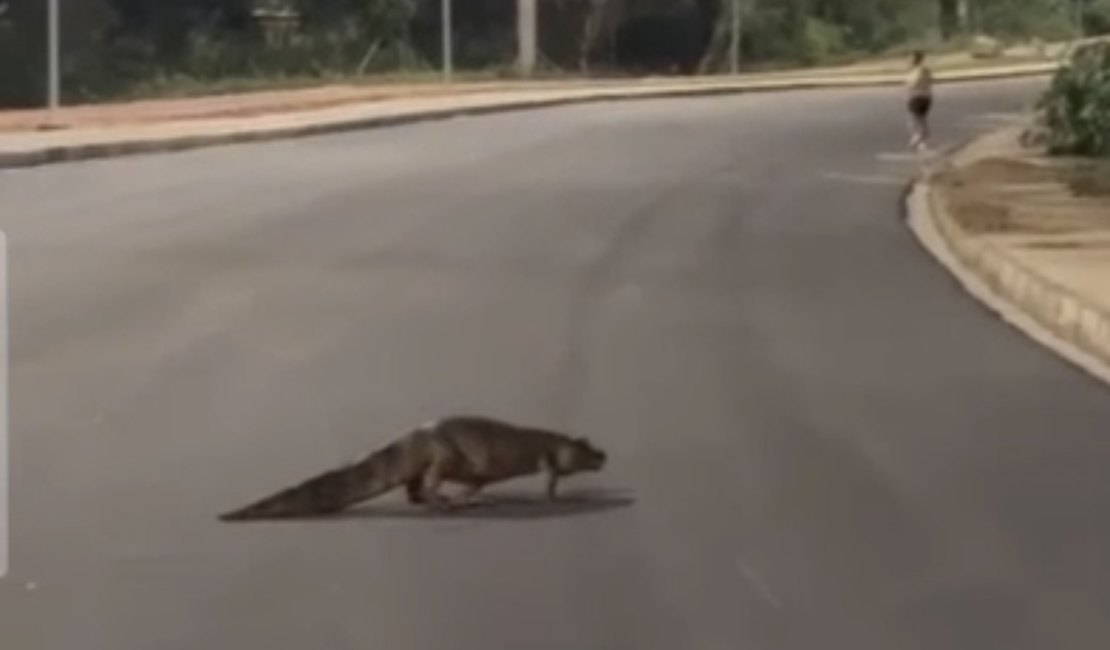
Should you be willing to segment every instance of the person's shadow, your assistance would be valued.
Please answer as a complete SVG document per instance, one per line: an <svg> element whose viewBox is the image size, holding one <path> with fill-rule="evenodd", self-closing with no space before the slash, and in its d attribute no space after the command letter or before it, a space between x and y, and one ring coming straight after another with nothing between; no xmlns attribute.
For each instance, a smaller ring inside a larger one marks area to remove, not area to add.
<svg viewBox="0 0 1110 650"><path fill-rule="evenodd" d="M580 489L563 492L552 502L543 493L499 490L481 494L469 503L457 505L447 510L438 510L401 501L365 504L337 514L300 516L286 516L261 519L256 521L309 521L421 519L440 520L516 520L560 518L599 513L629 507L635 503L635 499L625 493L609 490Z"/></svg>

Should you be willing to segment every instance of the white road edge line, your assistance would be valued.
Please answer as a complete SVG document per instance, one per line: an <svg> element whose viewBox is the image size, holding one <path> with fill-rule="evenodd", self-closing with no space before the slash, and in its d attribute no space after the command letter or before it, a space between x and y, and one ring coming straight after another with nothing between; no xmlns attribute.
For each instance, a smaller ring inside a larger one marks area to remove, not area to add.
<svg viewBox="0 0 1110 650"><path fill-rule="evenodd" d="M1019 307L997 294L972 270L968 268L960 261L934 223L927 197L928 187L920 179L914 182L907 199L907 224L923 248L935 258L940 265L952 275L968 294L1004 321L1044 347L1085 371L1099 381L1110 384L1110 366L1094 355L1057 335Z"/></svg>

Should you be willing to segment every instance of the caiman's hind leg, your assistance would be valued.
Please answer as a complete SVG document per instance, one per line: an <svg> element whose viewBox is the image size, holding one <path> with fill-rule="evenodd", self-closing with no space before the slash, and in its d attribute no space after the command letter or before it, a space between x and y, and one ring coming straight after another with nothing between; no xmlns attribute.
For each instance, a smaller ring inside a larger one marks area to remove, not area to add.
<svg viewBox="0 0 1110 650"><path fill-rule="evenodd" d="M420 488L422 502L435 510L442 511L449 510L452 504L449 498L440 493L440 489L443 483L443 479L441 470L436 464L432 464L427 468L422 476L421 489Z"/></svg>
<svg viewBox="0 0 1110 650"><path fill-rule="evenodd" d="M483 488L486 485L482 482L470 482L465 484L465 486L463 490L455 499L456 504L464 506L467 505L473 505L475 502L475 498Z"/></svg>
<svg viewBox="0 0 1110 650"><path fill-rule="evenodd" d="M411 504L422 504L426 502L423 494L423 476L418 476L406 482L405 487L408 500Z"/></svg>
<svg viewBox="0 0 1110 650"><path fill-rule="evenodd" d="M411 504L418 505L428 503L424 495L424 478L421 476L408 481L405 486L408 500ZM474 499L482 489L485 483L478 482L464 483L464 488L457 496L449 500L458 505L467 505L473 503ZM446 500L448 497L442 497Z"/></svg>

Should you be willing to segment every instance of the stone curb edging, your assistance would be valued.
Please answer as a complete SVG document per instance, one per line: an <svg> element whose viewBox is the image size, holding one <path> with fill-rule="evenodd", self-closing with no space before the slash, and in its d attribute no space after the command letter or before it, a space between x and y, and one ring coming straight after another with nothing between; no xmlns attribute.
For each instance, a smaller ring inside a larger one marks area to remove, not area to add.
<svg viewBox="0 0 1110 650"><path fill-rule="evenodd" d="M964 289L1007 322L1031 338L1105 383L1110 385L1110 313L1087 303L1072 292L1013 259L991 243L967 236L948 211L932 184L933 172L927 172L911 184L906 199L908 225L924 248L963 285Z"/></svg>
<svg viewBox="0 0 1110 650"><path fill-rule="evenodd" d="M654 88L632 86L602 91L572 91L564 95L537 99L494 101L487 104L438 109L416 110L410 113L343 119L306 124L242 129L174 136L110 140L50 146L24 151L0 152L0 169L28 167L57 163L158 152L171 152L212 146L266 141L371 129L462 117L590 103L723 95L748 93L829 88L876 87L902 84L901 76L884 75L870 76L714 84L696 83L674 87ZM1048 75L1059 67L1056 62L1018 68L956 72L938 76L938 83L952 83Z"/></svg>

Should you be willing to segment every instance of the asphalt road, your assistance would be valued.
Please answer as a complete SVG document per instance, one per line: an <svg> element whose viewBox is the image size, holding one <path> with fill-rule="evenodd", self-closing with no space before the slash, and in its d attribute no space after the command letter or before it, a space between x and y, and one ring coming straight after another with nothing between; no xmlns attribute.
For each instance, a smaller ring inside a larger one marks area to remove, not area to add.
<svg viewBox="0 0 1110 650"><path fill-rule="evenodd" d="M863 89L583 106L453 121L363 133L0 173L0 225L9 237L12 302L13 572L0 583L0 647L15 650L596 649L1105 650L1110 644L1110 392L1005 326L961 292L917 245L901 221L899 193L914 163L897 157L906 144L898 91ZM333 521L225 525L215 515L362 453L426 419L457 412L491 415L587 434L610 452L605 473L567 484L578 496L558 507L529 502L543 482L525 480L494 491L501 502L449 518L428 518L391 504ZM1026 104L1037 87L1028 81L946 87L938 103L937 139L952 144Z"/></svg>

